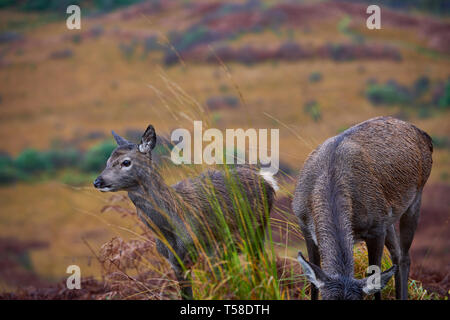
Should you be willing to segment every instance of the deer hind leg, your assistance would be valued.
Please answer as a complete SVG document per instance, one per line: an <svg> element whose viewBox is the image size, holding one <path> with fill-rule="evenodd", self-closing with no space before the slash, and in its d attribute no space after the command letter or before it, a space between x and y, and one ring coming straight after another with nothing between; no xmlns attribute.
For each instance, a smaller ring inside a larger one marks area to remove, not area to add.
<svg viewBox="0 0 450 320"><path fill-rule="evenodd" d="M400 262L399 266L402 285L401 286L402 289L400 298L403 300L408 300L408 282L410 267L410 259L409 250L412 243L417 226L420 214L421 196L421 192L419 192L413 202L407 210L400 219L400 247L401 253Z"/></svg>
<svg viewBox="0 0 450 320"><path fill-rule="evenodd" d="M375 265L379 267L381 270L381 264L383 252L385 241L385 237L386 233L382 232L384 233L379 234L372 238L370 238L365 240L367 247L368 251L369 265ZM374 294L376 300L381 300L381 291L379 291Z"/></svg>
<svg viewBox="0 0 450 320"><path fill-rule="evenodd" d="M307 247L308 257L309 261L314 264L318 266L320 266L320 256L318 248L313 239L304 232ZM318 290L311 282L311 300L317 300L318 298Z"/></svg>
<svg viewBox="0 0 450 320"><path fill-rule="evenodd" d="M395 225L391 225L391 226L387 228L386 241L386 247L388 248L391 258L393 264L397 265L397 271L395 275L395 283L396 299L401 299L401 290L402 285L399 264L400 266L400 259L401 255L400 246L399 242L398 235L395 229Z"/></svg>

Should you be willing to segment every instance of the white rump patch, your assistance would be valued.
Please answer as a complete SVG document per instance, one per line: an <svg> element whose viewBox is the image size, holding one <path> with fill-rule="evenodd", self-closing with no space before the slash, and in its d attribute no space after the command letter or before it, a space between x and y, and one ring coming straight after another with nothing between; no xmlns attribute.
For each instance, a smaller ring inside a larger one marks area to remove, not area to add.
<svg viewBox="0 0 450 320"><path fill-rule="evenodd" d="M264 170L261 169L259 173L263 178L264 180L270 184L275 191L278 191L279 189L278 184L273 175L270 171Z"/></svg>

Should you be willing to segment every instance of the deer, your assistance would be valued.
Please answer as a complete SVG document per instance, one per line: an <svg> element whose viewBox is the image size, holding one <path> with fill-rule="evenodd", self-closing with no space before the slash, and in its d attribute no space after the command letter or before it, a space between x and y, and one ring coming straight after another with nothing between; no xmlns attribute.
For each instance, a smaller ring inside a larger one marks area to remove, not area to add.
<svg viewBox="0 0 450 320"><path fill-rule="evenodd" d="M433 146L430 136L412 124L390 117L377 117L365 121L350 128L338 135L328 139L309 154L300 173L295 189L292 204L292 208L299 221L300 228L305 240L309 262L299 250L297 259L311 285L311 300L317 300L319 292L324 300L359 300L372 293L377 301L381 299L381 291L394 275L396 299L408 299L408 280L411 261L409 251L419 219L422 191L431 171ZM391 268L383 272L379 272L377 278L354 279L353 244L362 241L366 242L369 265L378 267L380 271L384 246L388 249L393 264Z"/></svg>
<svg viewBox="0 0 450 320"><path fill-rule="evenodd" d="M152 153L157 141L157 136L153 126L149 125L142 136L139 144L133 143L111 131L118 145L113 151L106 164L105 168L93 183L95 188L103 192L127 191L128 196L135 206L139 217L156 235L156 249L170 264L181 288L182 299L193 299L192 285L188 283L183 266L191 267L196 257L192 250L195 246L195 241L202 241L211 253L217 243L210 243L214 241L219 242L225 240L220 238L223 233L217 230L221 225L212 205L211 194L217 199L218 203L232 234L238 234L237 217L229 189L226 174L223 170L210 169L194 178L183 180L171 186L166 184L157 167L152 160ZM278 187L276 181L269 171L257 171L255 167L241 165L230 169L229 173L239 183L242 193L248 200L250 210L256 221L255 228L264 235L267 222L262 211L263 209L269 216L274 200L275 192ZM216 238L207 237L212 234Z"/></svg>

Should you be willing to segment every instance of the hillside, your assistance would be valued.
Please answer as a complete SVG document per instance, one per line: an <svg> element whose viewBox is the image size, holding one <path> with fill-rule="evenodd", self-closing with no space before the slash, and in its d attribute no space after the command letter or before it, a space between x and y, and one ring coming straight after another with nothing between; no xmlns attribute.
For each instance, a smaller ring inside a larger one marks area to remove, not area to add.
<svg viewBox="0 0 450 320"><path fill-rule="evenodd" d="M411 122L429 133L434 139L433 169L424 193L422 217L412 250L413 260L412 276L423 283L425 289L443 295L449 293L450 239L448 231L450 172L450 21L446 15L441 16L418 10L382 8L382 30L366 29L367 3L360 1L230 1L147 1L103 11L89 3L85 11L82 4L82 30L66 29L64 10L25 10L18 6L0 7L0 151L2 159L0 197L0 292L10 292L30 286L42 288L54 285L66 277L66 266L73 263L80 265L84 276L102 280L103 268L96 257L102 245L117 235L129 242L140 238L141 228L132 215L132 207L126 198L99 193L91 187L91 180L98 172L76 165L89 150L108 139L112 129L121 134L135 137L151 122L162 135L168 136L176 128L193 129L192 120L202 120L212 128L279 128L283 187L278 196L278 217L289 220L289 203L295 177L309 153L326 139L357 123L376 116L391 115ZM74 161L57 168L42 167L30 172L15 164L25 150L76 150L79 154ZM281 247L277 253L280 259L295 252L302 243L295 231L291 231L288 249ZM164 176L169 184L203 169L182 170L175 168ZM283 232L273 228L278 241L284 244ZM162 271L167 265L157 265Z"/></svg>

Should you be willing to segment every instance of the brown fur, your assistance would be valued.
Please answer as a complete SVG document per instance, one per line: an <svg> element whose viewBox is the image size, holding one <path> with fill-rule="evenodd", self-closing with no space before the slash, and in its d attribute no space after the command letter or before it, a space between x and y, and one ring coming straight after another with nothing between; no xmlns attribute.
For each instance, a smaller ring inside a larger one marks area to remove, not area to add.
<svg viewBox="0 0 450 320"><path fill-rule="evenodd" d="M409 271L409 256L408 252L416 226L419 212L421 192L430 174L432 163L432 145L430 137L424 132L409 123L389 117L381 117L368 120L347 130L339 135L327 140L309 155L301 172L294 195L293 209L299 219L301 227L307 243L310 260L320 267L320 260L325 274L340 277L353 277L353 257L352 250L354 241L365 240L369 250L369 264L380 265L382 248L385 242L390 250L394 263L401 264L396 276L397 298L405 298L406 289L401 287ZM400 235L397 234L392 226L400 220ZM317 298L317 292L313 292L313 297Z"/></svg>
<svg viewBox="0 0 450 320"><path fill-rule="evenodd" d="M233 236L238 234L237 213L234 209L229 187L230 180L238 184L240 193L234 196L247 198L250 214L254 214L255 222L253 226L263 240L267 221L265 213L270 212L274 198L275 192L271 185L262 178L254 168L243 166L226 171L210 170L195 178L184 180L172 186L167 186L151 159L151 150L155 147L156 137L153 127L149 126L143 136L141 144L137 145L131 143L113 133L119 145L113 152L107 163L107 167L93 184L101 190L108 191L127 190L130 198L135 205L139 216L157 235L157 247L159 252L169 260L179 280L184 281L182 269L177 257L185 264L195 259L195 243L202 242L208 251L212 252L222 245L224 232L218 229L222 226L212 203L217 199L218 205L221 209ZM184 298L192 298L192 288L188 285L182 288L182 294ZM132 165L124 166L124 160L130 161Z"/></svg>

